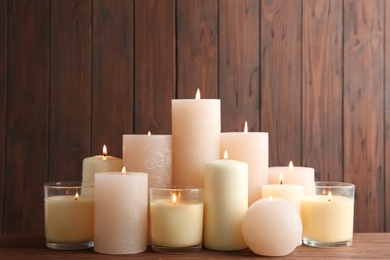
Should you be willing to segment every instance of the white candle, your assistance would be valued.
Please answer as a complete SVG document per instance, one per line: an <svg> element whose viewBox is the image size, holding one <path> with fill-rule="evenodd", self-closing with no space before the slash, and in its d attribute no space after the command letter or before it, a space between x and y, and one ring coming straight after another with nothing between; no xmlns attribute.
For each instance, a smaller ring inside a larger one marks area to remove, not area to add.
<svg viewBox="0 0 390 260"><path fill-rule="evenodd" d="M83 160L82 171L82 180L85 182L89 182L94 183L94 177L95 173L100 172L113 172L118 171L120 172L123 166L122 164L122 160L118 158L112 156L108 156L107 153L107 149L105 145L103 147L103 155L97 155L92 157L88 157Z"/></svg>
<svg viewBox="0 0 390 260"><path fill-rule="evenodd" d="M231 251L243 249L247 247L241 232L243 218L248 208L248 167L247 163L234 160L228 160L226 155L226 159L213 161L206 164L205 169L205 208L204 241L204 246L210 249L224 251Z"/></svg>
<svg viewBox="0 0 390 260"><path fill-rule="evenodd" d="M168 199L162 199L151 202L150 206L151 210L151 227L152 243L155 245L169 247L186 247L200 245L202 244L203 212L203 203L181 200L180 198L174 202Z"/></svg>
<svg viewBox="0 0 390 260"><path fill-rule="evenodd" d="M240 161L246 162L248 165L248 200L249 206L259 199L261 198L261 186L268 183L268 169L269 165L268 146L268 133L260 132L247 132L247 123L246 121L243 133L221 133L221 147L220 151L222 156L225 150L229 150L229 158Z"/></svg>
<svg viewBox="0 0 390 260"><path fill-rule="evenodd" d="M187 185L204 186L204 165L208 162L219 158L221 124L220 99L181 99L172 101L172 172L173 184L180 185Z"/></svg>
<svg viewBox="0 0 390 260"><path fill-rule="evenodd" d="M85 196L77 194L78 195L71 195L53 196L45 199L45 232L46 240L50 242L61 243L69 243L73 244L85 242L93 241L94 237L94 201L92 196Z"/></svg>
<svg viewBox="0 0 390 260"><path fill-rule="evenodd" d="M316 195L311 196L304 196L302 199L302 221L304 226L303 233L304 238L307 238L319 242L329 242L348 241L352 241L353 233L354 209L354 199L342 196Z"/></svg>
<svg viewBox="0 0 390 260"><path fill-rule="evenodd" d="M283 183L288 184L296 184L303 185L308 183L312 183L314 182L315 174L314 168L306 167L299 167L293 166L292 162L291 161L288 167L281 166L275 167L269 167L268 172L268 183L271 184L275 184L279 183L279 178L280 172L282 172L284 178Z"/></svg>
<svg viewBox="0 0 390 260"><path fill-rule="evenodd" d="M172 183L172 163L171 148L172 144L170 135L143 135L139 134L135 135L123 135L123 163L128 171L139 172L144 172L148 174L148 183L149 187L159 187L164 185L168 185Z"/></svg>
<svg viewBox="0 0 390 260"><path fill-rule="evenodd" d="M121 173L117 172L105 172L101 173L97 173L95 177L95 213L94 240L95 244L94 249L96 252L108 254L131 254L145 251L147 247L147 222L148 176L146 173L134 172Z"/></svg>
<svg viewBox="0 0 390 260"><path fill-rule="evenodd" d="M290 203L285 200L277 198L263 198L250 206L244 218L242 231L246 242L251 250L258 255L271 256L282 256L290 254L297 247L297 241L301 240L302 228L302 223L298 212Z"/></svg>

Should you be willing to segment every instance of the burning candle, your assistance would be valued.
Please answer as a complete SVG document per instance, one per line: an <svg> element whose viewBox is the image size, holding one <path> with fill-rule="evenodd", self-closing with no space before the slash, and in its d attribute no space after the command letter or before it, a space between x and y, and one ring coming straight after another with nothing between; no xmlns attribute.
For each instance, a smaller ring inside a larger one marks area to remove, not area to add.
<svg viewBox="0 0 390 260"><path fill-rule="evenodd" d="M306 167L296 167L294 166L292 161L291 160L288 167L278 166L280 167L269 167L268 172L268 183L271 184L275 184L279 183L279 176L280 172L282 172L284 177L284 183L287 184L296 184L303 185L307 183L313 183L315 175L314 177L315 171L314 173L314 168Z"/></svg>
<svg viewBox="0 0 390 260"><path fill-rule="evenodd" d="M108 156L107 153L107 148L104 144L103 149L103 155L98 155L91 157L86 158L83 160L82 171L82 180L85 182L94 182L94 177L95 173L100 172L110 172L121 171L122 167L123 167L121 159L112 156Z"/></svg>
<svg viewBox="0 0 390 260"><path fill-rule="evenodd" d="M204 187L204 165L208 162L219 158L221 124L220 99L200 99L200 93L198 89L198 94L196 99L184 99L172 100L172 172L173 184L180 185L192 185Z"/></svg>
<svg viewBox="0 0 390 260"><path fill-rule="evenodd" d="M261 198L261 190L263 185L268 183L268 163L269 159L268 148L268 133L260 132L248 132L248 128L247 121L245 121L244 130L242 133L221 133L221 147L220 151L222 156L225 150L229 150L229 157L232 159L245 162L248 164L248 200L249 206L259 199Z"/></svg>

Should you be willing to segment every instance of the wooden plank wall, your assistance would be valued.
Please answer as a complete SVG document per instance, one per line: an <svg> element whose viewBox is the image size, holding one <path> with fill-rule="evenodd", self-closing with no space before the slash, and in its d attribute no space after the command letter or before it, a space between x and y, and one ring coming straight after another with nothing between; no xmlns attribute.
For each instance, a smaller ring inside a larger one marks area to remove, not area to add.
<svg viewBox="0 0 390 260"><path fill-rule="evenodd" d="M82 158L100 153L104 143L108 146L109 154L122 157L122 134L139 133L169 134L171 130L171 99L176 98L193 98L199 86L203 98L221 98L222 131L242 131L244 122L248 119L250 131L268 131L270 166L285 165L292 159L296 165L315 167L317 180L348 181L356 184L355 232L390 232L390 152L390 0L92 0L33 0L29 1L3 0L0 6L0 233L43 233L43 184L47 181L81 179Z"/></svg>

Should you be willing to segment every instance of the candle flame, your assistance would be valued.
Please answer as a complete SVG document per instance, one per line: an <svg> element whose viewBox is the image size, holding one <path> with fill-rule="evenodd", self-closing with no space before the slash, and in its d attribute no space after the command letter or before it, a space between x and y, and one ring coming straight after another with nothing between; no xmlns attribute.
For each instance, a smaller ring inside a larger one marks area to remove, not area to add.
<svg viewBox="0 0 390 260"><path fill-rule="evenodd" d="M77 193L76 191L75 198L74 200L77 201L79 197L78 191Z"/></svg>
<svg viewBox="0 0 390 260"><path fill-rule="evenodd" d="M103 145L103 160L106 160L107 153L107 149L106 145Z"/></svg>
<svg viewBox="0 0 390 260"><path fill-rule="evenodd" d="M271 195L269 198L269 201L273 201L273 199Z"/></svg>
<svg viewBox="0 0 390 260"><path fill-rule="evenodd" d="M226 149L224 152L224 159L228 159L228 152Z"/></svg>
<svg viewBox="0 0 390 260"><path fill-rule="evenodd" d="M200 90L198 87L196 94L195 99L200 99Z"/></svg>
<svg viewBox="0 0 390 260"><path fill-rule="evenodd" d="M244 128L244 133L248 133L248 125L247 121L245 121Z"/></svg>
<svg viewBox="0 0 390 260"><path fill-rule="evenodd" d="M289 166L289 170L293 170L294 166L293 167L293 163L294 162L290 161Z"/></svg>
<svg viewBox="0 0 390 260"><path fill-rule="evenodd" d="M150 130L149 132L148 130L148 136L152 135L151 134Z"/></svg>
<svg viewBox="0 0 390 260"><path fill-rule="evenodd" d="M280 172L279 179L280 185L284 184L283 183L283 174L284 173Z"/></svg>
<svg viewBox="0 0 390 260"><path fill-rule="evenodd" d="M123 174L121 175L126 175L126 169L127 168L123 167L121 173Z"/></svg>
<svg viewBox="0 0 390 260"><path fill-rule="evenodd" d="M173 205L176 205L177 198L175 193L174 195L173 193L173 195L172 199Z"/></svg>
<svg viewBox="0 0 390 260"><path fill-rule="evenodd" d="M328 193L328 201L330 202L332 198L332 194L330 190Z"/></svg>

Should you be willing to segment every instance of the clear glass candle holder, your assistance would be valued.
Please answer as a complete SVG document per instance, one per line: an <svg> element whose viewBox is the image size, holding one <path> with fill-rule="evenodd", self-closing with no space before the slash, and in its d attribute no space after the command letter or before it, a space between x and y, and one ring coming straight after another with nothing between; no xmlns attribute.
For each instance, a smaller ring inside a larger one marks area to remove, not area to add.
<svg viewBox="0 0 390 260"><path fill-rule="evenodd" d="M88 248L94 245L93 239L94 231L94 187L93 183L89 183L77 181L64 181L48 183L44 185L45 230L46 246L51 249L68 250L72 250Z"/></svg>
<svg viewBox="0 0 390 260"><path fill-rule="evenodd" d="M203 188L190 186L168 186L161 188L150 188L150 207L151 229L151 240L152 248L155 252L164 253L177 254L193 252L200 250L202 246L203 224L203 210L204 206L203 197Z"/></svg>
<svg viewBox="0 0 390 260"><path fill-rule="evenodd" d="M353 233L354 211L354 202L355 186L354 184L339 182L317 182L304 185L304 196L302 197L301 212L303 227L303 243L309 246L320 247L340 247L352 245Z"/></svg>

